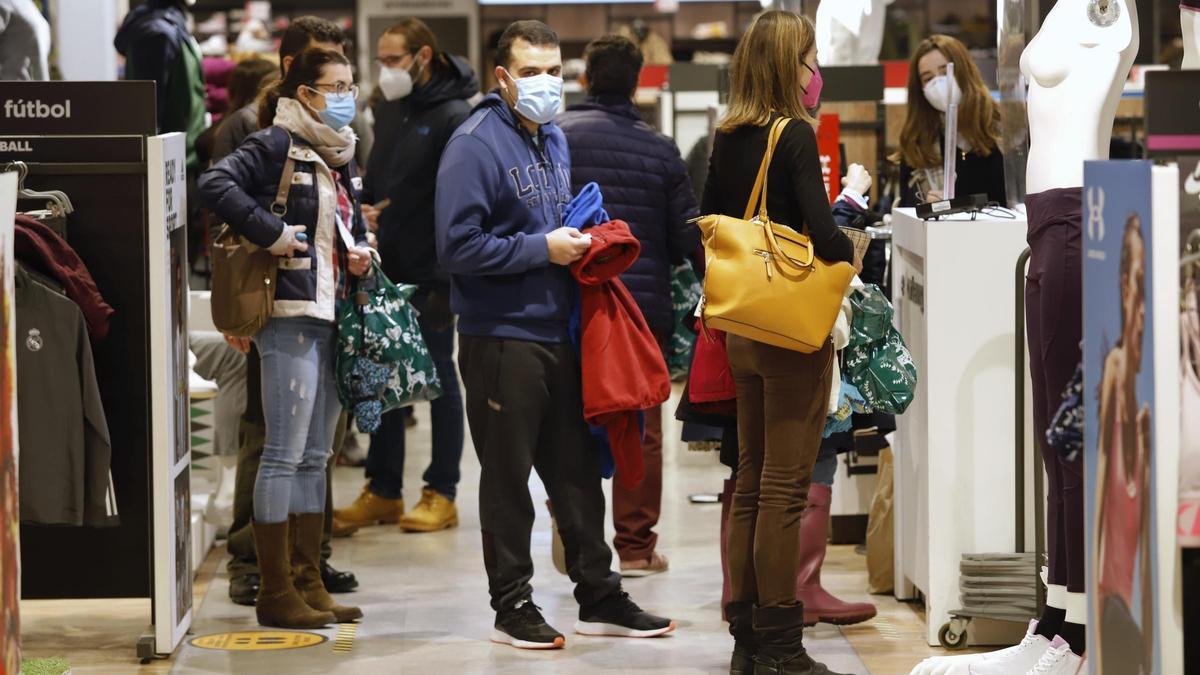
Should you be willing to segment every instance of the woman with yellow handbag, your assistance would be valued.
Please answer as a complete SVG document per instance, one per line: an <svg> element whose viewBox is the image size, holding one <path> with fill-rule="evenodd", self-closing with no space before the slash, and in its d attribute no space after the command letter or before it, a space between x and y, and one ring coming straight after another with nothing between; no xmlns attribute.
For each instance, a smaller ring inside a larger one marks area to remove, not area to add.
<svg viewBox="0 0 1200 675"><path fill-rule="evenodd" d="M773 10L759 16L739 43L730 70L731 90L728 111L715 138L703 200L701 223L708 257L704 318L706 325L726 331L729 361L736 381L740 455L726 546L733 599L725 609L735 641L730 673L776 673L826 675L831 671L808 656L802 643L803 607L796 602L799 528L826 415L834 354L829 335L856 263L851 242L835 225L824 185L811 110L818 105L821 82L816 60L815 31L808 17Z"/></svg>

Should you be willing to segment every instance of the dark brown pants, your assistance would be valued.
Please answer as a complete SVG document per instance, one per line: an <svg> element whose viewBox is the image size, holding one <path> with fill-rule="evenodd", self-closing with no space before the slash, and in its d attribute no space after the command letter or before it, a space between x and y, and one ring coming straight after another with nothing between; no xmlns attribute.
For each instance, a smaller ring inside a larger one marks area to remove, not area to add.
<svg viewBox="0 0 1200 675"><path fill-rule="evenodd" d="M733 601L751 602L763 607L794 606L800 522L820 445L831 385L833 350L829 342L817 353L804 354L729 335L726 346L736 386L740 452L735 491L729 517L727 551Z"/></svg>
<svg viewBox="0 0 1200 675"><path fill-rule="evenodd" d="M621 561L648 560L655 551L657 536L653 529L659 521L661 504L663 448L662 410L660 406L645 411L645 431L643 443L644 480L633 490L625 489L617 478L612 482L613 521L616 534L613 544Z"/></svg>

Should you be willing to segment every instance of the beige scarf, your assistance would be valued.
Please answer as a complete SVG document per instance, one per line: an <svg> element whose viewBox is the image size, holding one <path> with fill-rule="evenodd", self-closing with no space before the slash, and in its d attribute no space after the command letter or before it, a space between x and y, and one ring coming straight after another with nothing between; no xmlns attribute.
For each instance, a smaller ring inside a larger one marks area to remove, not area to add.
<svg viewBox="0 0 1200 675"><path fill-rule="evenodd" d="M340 130L334 130L323 122L315 119L301 102L295 99L285 97L279 99L274 124L288 131L309 143L312 147L330 167L339 168L346 165L354 158L357 138L352 129L348 126Z"/></svg>

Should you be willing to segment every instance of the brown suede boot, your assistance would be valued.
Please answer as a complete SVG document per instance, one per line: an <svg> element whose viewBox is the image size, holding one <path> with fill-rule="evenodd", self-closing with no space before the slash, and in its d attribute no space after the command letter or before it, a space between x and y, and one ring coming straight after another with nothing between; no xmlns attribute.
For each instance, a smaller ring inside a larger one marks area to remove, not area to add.
<svg viewBox="0 0 1200 675"><path fill-rule="evenodd" d="M289 518L292 527L293 541L291 558L294 586L306 603L315 610L332 613L339 624L362 618L363 614L360 608L343 606L336 603L326 590L320 574L320 552L324 523L324 513L310 513L306 514L291 514Z"/></svg>
<svg viewBox="0 0 1200 675"><path fill-rule="evenodd" d="M261 575L261 580L256 603L256 613L259 623L264 626L281 628L304 629L320 628L335 622L336 618L331 612L315 610L302 598L292 583L289 556L289 525L285 522L268 524L253 522L252 526Z"/></svg>

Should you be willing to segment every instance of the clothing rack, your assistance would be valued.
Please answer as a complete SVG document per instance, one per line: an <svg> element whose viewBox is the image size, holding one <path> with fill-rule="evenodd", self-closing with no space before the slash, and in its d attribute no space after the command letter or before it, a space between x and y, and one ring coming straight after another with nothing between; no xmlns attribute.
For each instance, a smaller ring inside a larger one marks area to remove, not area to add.
<svg viewBox="0 0 1200 675"><path fill-rule="evenodd" d="M163 582L171 585L184 571L163 566L159 549L178 545L154 534L163 517L190 518L190 512L162 494L161 436L156 431L173 396L163 403L155 394L167 360L154 351L161 340L158 329L169 300L155 301L164 293L161 269L165 264L164 223L152 221L152 214L163 210L162 168L151 162L150 149L156 129L155 86L149 82L0 82L0 99L35 101L86 115L9 120L0 134L0 164L23 162L26 186L35 190L60 190L69 195L74 211L67 219L68 241L87 267L106 302L115 310L106 339L93 344L94 364L112 447L111 470L121 525L107 528L21 526L22 590L23 599L151 598L153 633L129 636L143 660L170 653L182 634L179 628L191 614L171 621L167 638L162 637L163 609L175 606L161 591ZM186 471L179 483L187 490ZM182 537L190 531L184 522ZM117 99L122 106L107 105Z"/></svg>

